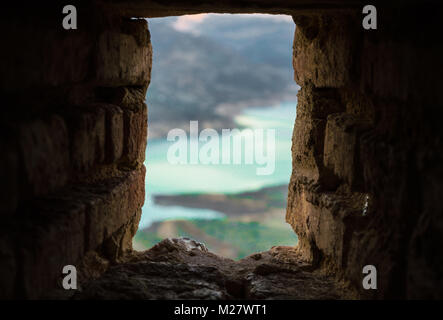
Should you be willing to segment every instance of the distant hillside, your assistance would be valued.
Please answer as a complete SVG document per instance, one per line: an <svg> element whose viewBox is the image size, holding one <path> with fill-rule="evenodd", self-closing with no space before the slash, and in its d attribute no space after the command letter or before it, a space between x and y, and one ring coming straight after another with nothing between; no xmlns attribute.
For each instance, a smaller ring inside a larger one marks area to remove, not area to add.
<svg viewBox="0 0 443 320"><path fill-rule="evenodd" d="M253 15L242 15L240 19L237 15L210 15L207 19L203 20L198 29L198 34L209 37L221 45L234 49L243 56L248 58L252 62L264 64L283 69L289 83L293 84L292 61L292 48L295 26L292 19L284 20L275 20L265 19L259 16Z"/></svg>
<svg viewBox="0 0 443 320"><path fill-rule="evenodd" d="M179 206L191 208L206 208L224 213L229 217L242 215L255 214L261 214L268 211L272 208L281 209L285 209L286 205L288 189L288 185L280 185L278 186L266 187L256 191L245 192L236 194L201 194L197 193L193 194L167 195L154 195L154 200L156 204L164 206Z"/></svg>
<svg viewBox="0 0 443 320"><path fill-rule="evenodd" d="M250 254L267 250L276 245L295 246L298 240L290 226L279 223L284 217L284 210L274 216L274 224L269 221L265 223L254 221L241 221L226 219L207 220L203 219L181 220L167 220L155 223L147 229L138 231L134 239L134 243L136 250L144 250L148 249L165 238L170 238L187 237L203 243L207 246L209 250L219 255L233 259L240 259L245 257Z"/></svg>
<svg viewBox="0 0 443 320"><path fill-rule="evenodd" d="M296 86L293 80L291 62L291 49L294 26L289 23L260 18L236 19L231 16L210 16L199 27L200 35L177 31L172 26L176 18L149 19L149 25L154 54L153 61L152 78L147 97L150 118L150 137L157 136L174 127L187 127L190 120L207 121L214 127L226 127L231 124L231 111L220 112L221 104L230 105L254 100L255 104L263 104L296 96ZM245 41L246 37L254 40Z"/></svg>
<svg viewBox="0 0 443 320"><path fill-rule="evenodd" d="M190 208L207 208L224 213L226 217L222 219L211 219L167 220L155 222L147 228L138 231L135 237L134 244L138 250L148 249L163 239L170 237L188 237L206 244L210 250L223 256L235 259L244 257L251 253L267 250L274 245L295 245L297 241L296 235L288 224L283 223L285 214L288 185L268 187L259 190L227 195L217 194L192 194L155 196L156 204L166 206L182 206Z"/></svg>

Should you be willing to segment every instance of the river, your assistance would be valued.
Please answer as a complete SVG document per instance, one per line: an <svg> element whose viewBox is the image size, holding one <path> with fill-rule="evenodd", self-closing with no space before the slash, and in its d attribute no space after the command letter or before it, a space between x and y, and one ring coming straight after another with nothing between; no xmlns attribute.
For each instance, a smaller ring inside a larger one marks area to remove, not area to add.
<svg viewBox="0 0 443 320"><path fill-rule="evenodd" d="M149 139L146 154L145 166L147 170L146 177L146 197L139 226L140 230L150 226L153 222L171 219L187 219L191 218L208 219L215 219L225 217L222 213L216 211L204 209L195 209L176 206L164 206L156 205L153 201L153 195L174 195L188 193L219 193L228 194L258 190L264 187L288 184L292 168L291 151L291 143L292 131L296 114L296 102L287 102L275 106L246 108L243 112L235 117L235 122L239 128L262 129L275 129L275 171L269 175L256 175L257 164L183 164L179 165L169 163L167 159L168 148L174 143L165 139ZM252 150L241 150L249 153ZM205 142L199 142L199 146Z"/></svg>

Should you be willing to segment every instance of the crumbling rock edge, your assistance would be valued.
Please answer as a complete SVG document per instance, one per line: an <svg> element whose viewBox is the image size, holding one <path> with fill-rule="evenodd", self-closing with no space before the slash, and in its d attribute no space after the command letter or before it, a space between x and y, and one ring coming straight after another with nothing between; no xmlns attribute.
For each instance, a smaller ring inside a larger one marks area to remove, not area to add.
<svg viewBox="0 0 443 320"><path fill-rule="evenodd" d="M162 241L147 251L139 252L134 251L127 255L116 264L109 267L105 273L99 277L83 284L72 299L208 299L212 300L239 299L349 299L356 298L342 282L324 274L319 270L301 260L296 248L283 246L276 246L267 251L253 254L243 259L236 261L213 254L207 249L205 245L187 238L169 238Z"/></svg>

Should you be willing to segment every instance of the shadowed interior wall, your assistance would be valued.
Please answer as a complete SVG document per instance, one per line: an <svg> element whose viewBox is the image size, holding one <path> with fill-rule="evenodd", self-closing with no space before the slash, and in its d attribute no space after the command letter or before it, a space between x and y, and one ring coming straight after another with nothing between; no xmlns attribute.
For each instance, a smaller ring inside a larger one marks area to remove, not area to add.
<svg viewBox="0 0 443 320"><path fill-rule="evenodd" d="M144 101L150 78L152 52L146 20L132 18L204 12L283 13L292 15L297 26L294 41L294 60L295 80L301 86L293 142L293 169L288 200L287 220L298 234L300 256L324 272L336 275L364 298L443 297L441 248L443 229L441 196L443 179L441 138L442 98L438 93L442 48L434 36L438 21L436 6L431 2L417 6L418 2L396 3L390 7L378 6L378 30L366 31L361 27L361 3L357 1L227 1L217 5L202 1L159 4L153 1L95 1L78 5L78 30L64 30L61 26L63 4L48 9L38 6L2 12L1 28L6 31L3 40L6 45L0 56L2 68L1 89L3 98L0 170L1 174L0 297L41 298L60 285L63 265L87 265L85 277L92 276L132 251L131 240L136 230L143 205L145 169L143 165L147 135L147 108ZM362 268L368 264L378 267L379 290L361 290Z"/></svg>
<svg viewBox="0 0 443 320"><path fill-rule="evenodd" d="M79 29L66 32L60 25L61 10L37 11L40 15L17 21L3 20L3 30L14 30L6 36L11 49L2 53L2 64L7 66L2 76L2 91L8 102L8 108L3 108L1 146L5 155L2 159L2 192L1 211L5 222L1 227L1 295L5 297L22 296L33 298L39 297L60 285L63 265L79 265L85 255L96 252L114 262L127 251L132 250L132 238L137 229L144 201L145 169L143 165L147 138L147 108L144 101L150 77L152 51L146 20L113 19L94 8L79 6Z"/></svg>
<svg viewBox="0 0 443 320"><path fill-rule="evenodd" d="M433 42L438 19L432 16L431 6L411 6L391 9L382 6L378 7L378 31L366 31L360 28L361 15L294 15L297 27L294 43L294 59L295 79L301 87L293 136L293 171L289 191L287 219L299 236L299 249L305 257L326 271L341 275L359 289L362 297L393 298L442 297L442 257L437 252L441 252L442 236L442 206L436 195L442 192L441 141L442 97L438 95L438 77L434 72L443 68L439 56L442 52L441 43ZM362 271L364 265L375 265L378 271L378 290L361 291Z"/></svg>

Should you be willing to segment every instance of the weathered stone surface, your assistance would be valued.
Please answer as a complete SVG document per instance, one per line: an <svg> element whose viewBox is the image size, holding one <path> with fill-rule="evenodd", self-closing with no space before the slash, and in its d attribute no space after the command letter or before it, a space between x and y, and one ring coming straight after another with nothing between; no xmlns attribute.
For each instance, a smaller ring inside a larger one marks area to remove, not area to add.
<svg viewBox="0 0 443 320"><path fill-rule="evenodd" d="M0 142L5 157L1 157L2 197L0 212L9 219L6 235L13 235L10 242L1 241L0 252L2 259L0 269L11 277L0 277L5 297L41 298L60 286L61 266L78 263L86 252L93 248L115 261L132 249L132 238L137 228L144 199L144 172L143 162L146 143L147 114L144 97L150 78L152 49L145 20L128 20L116 17L92 3L79 5L79 29L66 31L61 28L61 13L32 6L21 11L20 23L8 18L2 21L2 27L14 31L7 34L5 39L14 50L3 50L2 57L2 92L7 94L6 101L14 112L2 111L2 118L7 126ZM123 97L116 106L100 95L99 88L119 89L130 87L127 91L143 93ZM121 163L126 172L118 170ZM26 15L32 12L38 19ZM122 108L131 113L125 115Z"/></svg>
<svg viewBox="0 0 443 320"><path fill-rule="evenodd" d="M20 155L23 162L23 172L26 186L22 190L25 198L29 195L36 196L45 194L65 184L68 178L69 172L69 152L68 131L65 122L61 117L54 115L47 119L43 120L37 120L30 122L26 122L20 125L19 134Z"/></svg>
<svg viewBox="0 0 443 320"><path fill-rule="evenodd" d="M257 275L253 274L248 277L249 285L247 290L248 294L247 299L280 299L303 300L335 300L340 298L333 282L325 276L318 275L314 275L307 273L303 273L296 276L289 274L284 271L277 272L266 276Z"/></svg>
<svg viewBox="0 0 443 320"><path fill-rule="evenodd" d="M79 284L90 281L90 280L99 278L106 271L110 265L110 261L106 259L101 256L95 251L90 251L85 254L81 264L80 263L79 272Z"/></svg>
<svg viewBox="0 0 443 320"><path fill-rule="evenodd" d="M144 161L145 157L145 152L147 141L147 108L145 103L142 108L136 111L128 110L124 110L124 128L125 132L123 153L125 162L131 166L137 166L141 165Z"/></svg>
<svg viewBox="0 0 443 320"><path fill-rule="evenodd" d="M133 111L137 111L145 108L146 92L145 88L131 87L119 87L117 88L99 88L98 90L101 97L105 100L112 104L117 105L123 109L128 109Z"/></svg>
<svg viewBox="0 0 443 320"><path fill-rule="evenodd" d="M132 251L132 239L137 231L142 212L140 207L132 217L115 232L108 238L103 242L103 250L106 257L112 261L117 261L121 257L125 256L127 253Z"/></svg>
<svg viewBox="0 0 443 320"><path fill-rule="evenodd" d="M109 163L113 163L120 159L122 155L123 151L124 131L124 125L123 112L120 107L112 105L107 105L103 108L105 108L106 116L106 161Z"/></svg>
<svg viewBox="0 0 443 320"><path fill-rule="evenodd" d="M311 84L307 84L301 88L298 93L297 116L315 119L321 119L325 120L329 114L341 112L345 110L344 101L340 97L339 91L334 88L320 88L316 87Z"/></svg>
<svg viewBox="0 0 443 320"><path fill-rule="evenodd" d="M5 34L5 41L15 50L5 50L2 54L2 62L6 67L1 81L2 88L8 92L28 92L32 87L45 88L61 88L82 83L98 86L141 86L146 88L149 83L151 66L152 53L146 20L113 19L105 16L104 11L95 0L87 3L77 4L77 10L83 13L78 15L78 23L79 27L75 30L64 30L61 24L62 20L61 7L40 5L36 8L33 4L19 10L23 16L32 15L26 19L22 18L19 22L6 19L2 28L15 31ZM17 52L25 53L27 58L22 58Z"/></svg>
<svg viewBox="0 0 443 320"><path fill-rule="evenodd" d="M196 266L188 264L173 264L162 262L141 262L128 265L120 265L112 269L109 273L99 280L91 284L83 295L80 295L79 299L217 299L228 298L223 287L223 277L214 267L200 266Z"/></svg>
<svg viewBox="0 0 443 320"><path fill-rule="evenodd" d="M299 238L299 247L298 249L306 260L315 265L320 265L325 264L330 271L337 270L344 267L343 264L348 252L349 232L355 231L358 221L364 219L365 194L355 193L350 194L345 191L329 192L322 192L318 185L309 184L299 179L295 184L291 186L293 190L288 200L288 209L287 222L292 225Z"/></svg>
<svg viewBox="0 0 443 320"><path fill-rule="evenodd" d="M76 294L73 299L232 299L336 299L341 297L340 289L330 278L309 272L309 266L298 259L296 252L291 247L276 247L267 252L259 253L239 261L235 261L217 256L209 252L204 245L187 238L166 239L147 251L133 254L126 257L127 261L110 268L103 276L89 283L82 292Z"/></svg>
<svg viewBox="0 0 443 320"><path fill-rule="evenodd" d="M147 116L144 98L149 81L152 56L146 22L131 17L179 15L204 12L245 13L258 12L291 14L297 24L294 46L295 79L301 86L293 146L293 173L289 190L287 218L298 234L299 245L295 252L288 248L254 255L237 263L213 255L192 242L169 241L153 248L146 253L129 255L129 260L92 284L84 293L96 297L121 297L111 286L116 278L123 297L187 297L332 298L338 296L324 273L342 277L364 298L442 298L442 263L440 255L442 239L442 142L440 78L442 72L442 47L438 41L440 7L430 2L425 6L416 1L387 6L377 3L380 29L362 31L360 1L288 1L248 0L240 2L158 2L144 1L93 1L80 5L79 30L62 30L59 6L46 7L41 4L19 5L3 15L0 25L5 32L0 61L2 65L1 88L5 103L2 109L2 122L8 125L1 139L2 194L0 210L5 218L0 244L0 274L12 274L11 278L0 276L3 291L0 295L37 298L57 285L61 266L80 259L89 250L96 249L115 262L130 252L130 239L135 230L142 203ZM367 292L361 289L362 265L374 264L379 272L379 290ZM186 290L178 294L176 286L156 272L170 271ZM114 104L119 107L76 108L74 115L66 111L71 105L84 106L96 103ZM160 283L167 287L157 296L149 295L145 289ZM99 263L95 272L100 273L106 263ZM188 275L188 283L179 275ZM130 274L141 278L124 278Z"/></svg>
<svg viewBox="0 0 443 320"><path fill-rule="evenodd" d="M97 47L95 75L95 80L99 85L108 86L148 86L150 79L152 52L146 20L133 20L124 23L125 31L132 31L133 34L120 32L106 31L99 36ZM130 27L126 28L128 23Z"/></svg>
<svg viewBox="0 0 443 320"><path fill-rule="evenodd" d="M301 174L311 180L317 181L320 176L320 172L323 166L322 159L324 143L324 134L326 123L326 121L321 119L313 119L298 117L297 116L292 141L296 141L297 147L293 147L293 169L297 175Z"/></svg>
<svg viewBox="0 0 443 320"><path fill-rule="evenodd" d="M325 172L323 162L324 144L326 123L327 115L344 109L334 89L318 89L308 85L299 91L298 98L297 115L292 138L293 144L292 148L293 156L293 166L294 174L299 176L302 175L308 179L313 181L317 181L321 178L324 180L330 176Z"/></svg>
<svg viewBox="0 0 443 320"><path fill-rule="evenodd" d="M353 78L352 71L352 67L354 63L354 47L356 44L354 32L359 29L351 27L356 24L352 22L352 16L340 15L336 15L330 16L326 15L312 16L295 15L294 20L297 26L294 39L294 45L293 64L295 72L294 77L296 82L303 87L310 82L316 87L322 87L337 88L349 85Z"/></svg>
<svg viewBox="0 0 443 320"><path fill-rule="evenodd" d="M348 10L347 7L353 7L360 4L361 0L328 0L327 2L318 0L246 0L239 2L235 1L223 2L217 2L206 0L195 3L184 1L169 1L160 3L152 0L136 1L120 1L105 1L113 11L115 11L126 17L156 17L177 16L186 14L209 13L207 12L220 13L256 13L279 14L286 14L290 15L296 12L301 12L312 13L318 10L324 10L324 9L341 11Z"/></svg>
<svg viewBox="0 0 443 320"><path fill-rule="evenodd" d="M106 133L105 116L105 110L98 105L89 105L85 107L80 107L70 110L70 114L68 122L71 140L71 163L75 171L84 173L86 172L96 165L102 163L105 158L105 137Z"/></svg>
<svg viewBox="0 0 443 320"><path fill-rule="evenodd" d="M94 184L81 185L70 187L32 201L21 213L23 219L18 223L11 221L3 228L15 231L13 238L1 237L0 242L0 254L2 258L0 269L6 273L0 277L0 281L4 286L5 297L22 296L28 298L33 298L51 297L51 292L56 291L61 288L62 269L65 265L73 265L78 267L85 252L90 252L102 246L107 259L114 261L132 250L131 240L137 228L144 199L144 178L145 170L142 168L134 172L122 173L120 177L98 182ZM15 273L21 270L20 279L21 286L16 286ZM62 291L56 298L66 298ZM16 261L20 261L20 270L16 264ZM111 251L109 244L114 242ZM19 258L15 258L16 253Z"/></svg>
<svg viewBox="0 0 443 320"><path fill-rule="evenodd" d="M361 132L370 128L370 123L363 120L359 120L353 115L342 113L340 114L333 114L328 116L325 133L324 152L324 166L329 169L340 179L346 182L350 187L354 189L363 182L362 175L362 171L360 165L360 157L359 140Z"/></svg>
<svg viewBox="0 0 443 320"><path fill-rule="evenodd" d="M145 168L141 167L140 169L123 175L122 177L114 178L104 181L99 184L79 188L79 192L83 192L88 202L88 210L87 219L88 231L86 247L87 251L95 249L106 240L135 217L137 221L140 216L139 209L143 206L144 200L144 191ZM134 227L130 224L130 231ZM121 248L120 244L117 249Z"/></svg>
<svg viewBox="0 0 443 320"><path fill-rule="evenodd" d="M425 34L413 31L407 36L398 26L417 15L410 7L401 15L398 10L384 9L381 18L399 22L377 33L363 32L348 27L354 20L350 17L342 16L340 26L330 24L330 17L294 15L297 27L294 45L295 78L303 88L300 94L297 119L294 130L293 149L294 168L288 195L287 221L292 225L299 238L298 252L307 260L348 280L363 298L439 297L442 293L436 287L441 277L440 260L429 259L437 249L434 243L441 243L439 218L431 212L442 212L440 203L434 196L441 188L441 174L436 165L440 160L441 127L435 117L440 118L434 106L440 104L441 97L435 97L436 90L419 80L428 77L421 70L441 70L440 62L432 66L425 66L439 50L425 50L423 45L432 34L433 22L415 24L417 29L426 30ZM375 265L379 273L377 292L361 290L362 267L369 264ZM339 108L316 108L315 93L326 94L329 87L336 88L334 100L338 101ZM338 65L342 69L345 73L337 73ZM328 25L329 33L322 29Z"/></svg>

